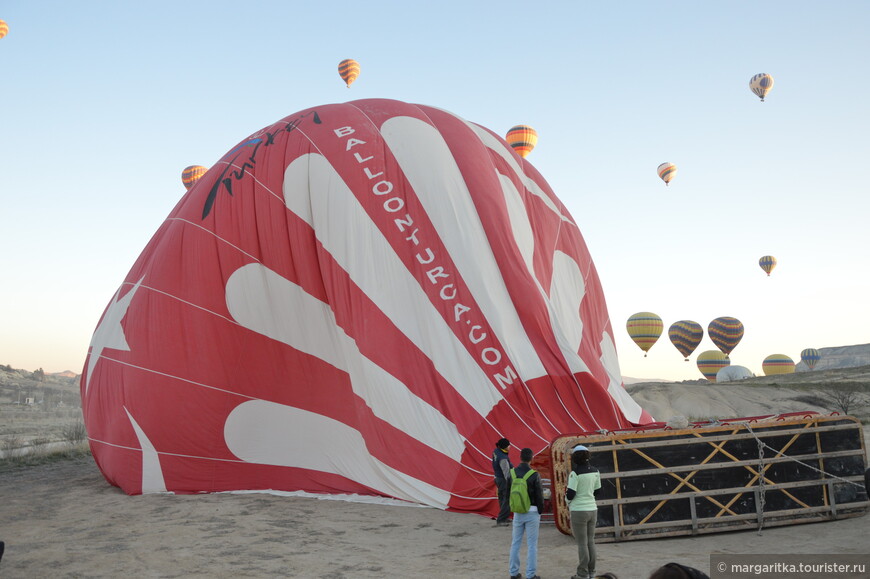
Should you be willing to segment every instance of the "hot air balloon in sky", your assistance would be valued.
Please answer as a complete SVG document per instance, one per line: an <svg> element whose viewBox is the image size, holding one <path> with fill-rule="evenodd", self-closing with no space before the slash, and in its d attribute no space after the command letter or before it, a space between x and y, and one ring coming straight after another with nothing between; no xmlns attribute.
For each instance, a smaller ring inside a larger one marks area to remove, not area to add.
<svg viewBox="0 0 870 579"><path fill-rule="evenodd" d="M506 136L506 140L511 147L523 158L527 157L530 152L535 148L538 138L537 132L531 127L527 125L516 125L509 130Z"/></svg>
<svg viewBox="0 0 870 579"><path fill-rule="evenodd" d="M198 165L192 165L185 168L182 173L182 182L187 190L191 189L194 185L207 171L206 167Z"/></svg>
<svg viewBox="0 0 870 579"><path fill-rule="evenodd" d="M708 326L708 335L715 345L727 356L738 344L741 340L744 334L744 326L738 319L731 317L719 317L710 322Z"/></svg>
<svg viewBox="0 0 870 579"><path fill-rule="evenodd" d="M9 30L7 23L4 20L0 19L0 39L1 39L7 35Z"/></svg>
<svg viewBox="0 0 870 579"><path fill-rule="evenodd" d="M521 160L497 133L438 108L384 99L370 99L303 109L255 132L230 148L178 202L114 293L93 334L81 381L83 412L94 459L106 479L130 494L165 492L189 493L265 489L390 497L437 508L495 516L490 448L502 436L539 454L561 433L618 429L653 421L623 388L613 332L599 278L578 226L535 166Z"/></svg>
<svg viewBox="0 0 870 579"><path fill-rule="evenodd" d="M770 274L777 265L777 261L775 257L770 255L766 255L759 259L759 265L762 270L766 272L769 277Z"/></svg>
<svg viewBox="0 0 870 579"><path fill-rule="evenodd" d="M764 73L759 73L752 77L749 83L750 90L760 98L762 102L764 102L764 98L770 91L774 85L774 81L771 75Z"/></svg>
<svg viewBox="0 0 870 579"><path fill-rule="evenodd" d="M790 357L783 354L773 354L765 358L762 365L762 368L765 375L790 374L795 372L795 363Z"/></svg>
<svg viewBox="0 0 870 579"><path fill-rule="evenodd" d="M657 315L651 312L638 312L629 317L626 325L628 333L632 340L645 352L644 357L646 357L649 350L656 342L659 338L663 330L663 324L661 318Z"/></svg>
<svg viewBox="0 0 870 579"><path fill-rule="evenodd" d="M670 182L675 176L677 171L677 168L675 164L668 162L660 164L657 168L657 173L660 178L664 181L667 186Z"/></svg>
<svg viewBox="0 0 870 579"><path fill-rule="evenodd" d="M668 333L669 339L679 352L684 356L687 362L690 356L694 351L703 339L704 333L702 326L696 322L689 320L682 320L673 323L670 327Z"/></svg>
<svg viewBox="0 0 870 579"><path fill-rule="evenodd" d="M341 78L345 81L348 88L356 80L360 73L360 66L358 62L352 59L346 59L339 62L338 71Z"/></svg>
<svg viewBox="0 0 870 579"><path fill-rule="evenodd" d="M814 348L808 348L801 351L801 361L803 361L810 370L813 370L821 357L819 350Z"/></svg>
<svg viewBox="0 0 870 579"><path fill-rule="evenodd" d="M717 375L720 369L730 365L730 361L725 354L716 350L708 350L700 354L697 359L697 367L705 377L711 382L715 383Z"/></svg>

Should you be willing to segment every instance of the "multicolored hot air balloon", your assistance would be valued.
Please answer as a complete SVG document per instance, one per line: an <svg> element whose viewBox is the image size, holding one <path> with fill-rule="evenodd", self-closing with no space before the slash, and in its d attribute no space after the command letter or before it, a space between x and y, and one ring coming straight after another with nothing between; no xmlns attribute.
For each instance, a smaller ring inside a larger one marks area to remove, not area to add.
<svg viewBox="0 0 870 579"><path fill-rule="evenodd" d="M663 323L661 318L657 315L651 312L638 312L629 317L626 325L628 333L632 340L645 352L644 357L647 357L647 353L659 338L663 330Z"/></svg>
<svg viewBox="0 0 870 579"><path fill-rule="evenodd" d="M688 320L682 320L674 323L670 326L668 333L669 339L679 352L685 357L685 361L689 361L689 357L694 351L703 339L704 333L702 326L696 322Z"/></svg>
<svg viewBox="0 0 870 579"><path fill-rule="evenodd" d="M771 75L764 73L759 73L752 77L749 83L750 90L760 98L762 102L764 102L764 98L770 91L774 85L774 81Z"/></svg>
<svg viewBox="0 0 870 579"><path fill-rule="evenodd" d="M819 350L812 348L808 348L801 351L801 361L805 363L807 367L812 371L821 357Z"/></svg>
<svg viewBox="0 0 870 579"><path fill-rule="evenodd" d="M667 187L668 183L674 178L677 172L677 168L675 164L668 162L660 164L657 168L657 174L665 183Z"/></svg>
<svg viewBox="0 0 870 579"><path fill-rule="evenodd" d="M738 344L741 340L744 334L744 326L738 319L731 317L719 317L710 322L708 326L708 335L713 342L719 349L727 357L730 353Z"/></svg>
<svg viewBox="0 0 870 579"><path fill-rule="evenodd" d="M795 372L795 363L790 357L783 354L773 354L765 358L762 365L762 368L765 375L790 374Z"/></svg>
<svg viewBox="0 0 870 579"><path fill-rule="evenodd" d="M730 365L730 360L726 355L719 351L715 350L709 350L700 354L697 359L697 366L706 379L715 384L719 370Z"/></svg>
<svg viewBox="0 0 870 579"><path fill-rule="evenodd" d="M759 259L759 265L762 270L766 272L769 277L770 274L777 264L777 261L775 257L770 255L766 255Z"/></svg>
<svg viewBox="0 0 870 579"><path fill-rule="evenodd" d="M8 25L4 20L0 19L0 40L8 34L9 29Z"/></svg>
<svg viewBox="0 0 870 579"><path fill-rule="evenodd" d="M360 73L360 66L358 62L352 59L346 59L339 62L338 71L341 78L345 81L348 88L356 80Z"/></svg>
<svg viewBox="0 0 870 579"><path fill-rule="evenodd" d="M535 166L521 160L499 134L439 108L382 98L310 107L252 132L232 147L174 206L110 299L93 335L81 381L82 409L94 459L107 481L130 494L157 492L190 493L264 489L389 497L451 511L497 515L499 505L493 496L490 446L503 435L538 454L562 433L621 429L653 421L623 388L614 335L601 283L578 225Z"/></svg>
<svg viewBox="0 0 870 579"><path fill-rule="evenodd" d="M190 190L194 185L207 171L206 167L198 165L193 165L185 168L182 173L182 181L186 189Z"/></svg>
<svg viewBox="0 0 870 579"><path fill-rule="evenodd" d="M527 125L518 125L511 128L506 135L506 140L515 151L523 158L527 157L537 144L538 138L537 132L531 127Z"/></svg>

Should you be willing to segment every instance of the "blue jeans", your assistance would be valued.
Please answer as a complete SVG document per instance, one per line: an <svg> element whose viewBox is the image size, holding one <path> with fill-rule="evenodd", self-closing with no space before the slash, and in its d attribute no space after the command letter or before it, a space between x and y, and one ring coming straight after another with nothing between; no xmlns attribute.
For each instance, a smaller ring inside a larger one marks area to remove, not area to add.
<svg viewBox="0 0 870 579"><path fill-rule="evenodd" d="M536 575L538 538L540 523L540 513L533 511L526 513L514 513L512 528L512 539L509 564L509 575L514 576L519 573L520 565L519 553L524 533L526 537L527 553L526 578L531 578Z"/></svg>

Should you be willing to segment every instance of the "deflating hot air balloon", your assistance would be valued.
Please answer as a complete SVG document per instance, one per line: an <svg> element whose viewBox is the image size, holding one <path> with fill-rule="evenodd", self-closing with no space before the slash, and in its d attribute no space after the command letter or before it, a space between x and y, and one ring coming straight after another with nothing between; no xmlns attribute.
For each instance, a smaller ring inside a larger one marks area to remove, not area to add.
<svg viewBox="0 0 870 579"><path fill-rule="evenodd" d="M633 341L645 352L644 357L648 357L646 353L656 342L659 338L663 330L663 322L659 316L650 312L639 312L629 317L626 324L628 333Z"/></svg>
<svg viewBox="0 0 870 579"><path fill-rule="evenodd" d="M813 348L809 348L801 351L801 361L805 363L807 367L812 371L821 357L819 350Z"/></svg>
<svg viewBox="0 0 870 579"><path fill-rule="evenodd" d="M765 73L761 73L753 76L750 81L749 86L751 91L758 96L763 103L765 97L773 87L774 83L773 77L770 75Z"/></svg>
<svg viewBox="0 0 870 579"><path fill-rule="evenodd" d="M346 59L339 62L338 71L341 78L345 81L348 88L356 80L360 73L360 66L358 62L352 59Z"/></svg>
<svg viewBox="0 0 870 579"><path fill-rule="evenodd" d="M770 274L777 264L777 261L775 257L768 255L759 258L759 265L762 270L766 272L769 277Z"/></svg>
<svg viewBox="0 0 870 579"><path fill-rule="evenodd" d="M182 181L186 189L191 189L196 182L207 172L207 168L199 165L192 165L185 168L182 173Z"/></svg>
<svg viewBox="0 0 870 579"><path fill-rule="evenodd" d="M744 326L740 321L732 317L719 317L710 322L708 326L708 335L715 345L727 356L738 344L741 340L744 334Z"/></svg>
<svg viewBox="0 0 870 579"><path fill-rule="evenodd" d="M0 39L1 39L7 35L9 30L7 23L4 20L0 19Z"/></svg>
<svg viewBox="0 0 870 579"><path fill-rule="evenodd" d="M657 168L657 172L659 177L664 181L667 186L671 180L676 176L677 168L675 164L668 162L660 164Z"/></svg>
<svg viewBox="0 0 870 579"><path fill-rule="evenodd" d="M668 334L670 340L679 352L685 357L685 361L688 361L690 356L701 342L704 334L703 328L696 322L688 320L682 320L672 324L669 329Z"/></svg>
<svg viewBox="0 0 870 579"><path fill-rule="evenodd" d="M736 365L734 366L727 366L720 369L716 375L716 384L742 380L755 376L747 367Z"/></svg>
<svg viewBox="0 0 870 579"><path fill-rule="evenodd" d="M766 357L763 362L762 367L765 375L790 374L795 372L795 363L790 357L782 354L775 354Z"/></svg>
<svg viewBox="0 0 870 579"><path fill-rule="evenodd" d="M717 378L717 373L723 368L730 365L730 361L724 353L714 350L708 350L700 354L697 359L697 367L705 377L711 382L715 383Z"/></svg>
<svg viewBox="0 0 870 579"><path fill-rule="evenodd" d="M131 494L168 491L186 493L266 489L390 497L438 508L495 515L490 448L502 436L539 454L560 433L624 428L652 420L624 390L605 299L592 259L576 223L536 168L520 161L500 135L438 108L380 99L319 106L286 117L234 145L182 198L142 252L109 303L93 335L81 382L83 412L94 459L108 481Z"/></svg>
<svg viewBox="0 0 870 579"><path fill-rule="evenodd" d="M518 125L511 128L506 135L506 140L519 155L524 158L533 150L537 143L538 139L537 133L532 127L525 125Z"/></svg>

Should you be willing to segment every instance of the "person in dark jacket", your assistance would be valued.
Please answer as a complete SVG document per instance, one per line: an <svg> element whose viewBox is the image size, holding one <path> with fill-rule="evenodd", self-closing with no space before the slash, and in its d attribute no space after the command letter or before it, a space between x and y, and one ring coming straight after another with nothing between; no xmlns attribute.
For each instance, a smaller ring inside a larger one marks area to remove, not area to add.
<svg viewBox="0 0 870 579"><path fill-rule="evenodd" d="M537 563L537 548L541 514L544 507L543 489L540 475L534 471L526 481L530 504L529 511L525 513L514 513L511 545L509 563L509 572L512 579L521 579L519 553L523 537L525 534L527 549L526 579L540 579L536 573ZM520 455L521 463L513 470L508 480L509 484L514 474L518 478L523 478L531 469L530 463L533 457L533 451L529 448L522 448Z"/></svg>
<svg viewBox="0 0 870 579"><path fill-rule="evenodd" d="M496 519L496 526L508 526L508 520L510 515L509 498L509 488L508 483L509 473L513 466L510 461L508 454L510 443L507 438L502 438L496 443L496 447L493 452L492 463L500 510Z"/></svg>

